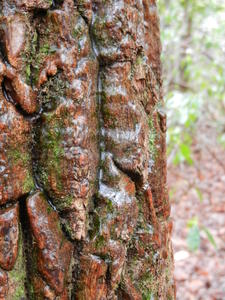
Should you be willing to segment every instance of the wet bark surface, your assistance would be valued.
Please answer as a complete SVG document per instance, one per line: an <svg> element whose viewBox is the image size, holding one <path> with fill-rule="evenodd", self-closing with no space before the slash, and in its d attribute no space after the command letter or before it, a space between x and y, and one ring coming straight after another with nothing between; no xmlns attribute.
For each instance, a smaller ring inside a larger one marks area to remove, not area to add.
<svg viewBox="0 0 225 300"><path fill-rule="evenodd" d="M155 0L134 1L66 0L58 1L36 0L1 0L0 5L0 211L0 299L174 299L173 258L170 239L172 227L166 181L165 139L166 123L162 100L159 28Z"/></svg>

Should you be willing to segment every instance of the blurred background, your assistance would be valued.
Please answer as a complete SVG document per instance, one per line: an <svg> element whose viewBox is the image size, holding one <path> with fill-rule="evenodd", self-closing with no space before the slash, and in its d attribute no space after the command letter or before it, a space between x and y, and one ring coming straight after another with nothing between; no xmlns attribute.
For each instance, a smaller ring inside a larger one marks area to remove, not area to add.
<svg viewBox="0 0 225 300"><path fill-rule="evenodd" d="M158 0L159 11L161 20L161 35L163 50L162 56L164 77L164 94L168 118L168 182L174 222L173 240L175 261L175 276L177 283L177 300L215 299L220 300L225 299L225 143L225 0Z"/></svg>

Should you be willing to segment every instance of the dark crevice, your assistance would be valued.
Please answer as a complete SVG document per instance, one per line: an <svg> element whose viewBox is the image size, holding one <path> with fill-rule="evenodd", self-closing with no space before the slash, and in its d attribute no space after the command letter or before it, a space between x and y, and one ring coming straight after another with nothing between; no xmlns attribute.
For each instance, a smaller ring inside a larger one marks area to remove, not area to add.
<svg viewBox="0 0 225 300"><path fill-rule="evenodd" d="M32 174L34 182L36 188L40 190L43 190L41 185L39 181L38 174L37 176L39 153L39 139L41 123L41 118L42 112L41 112L38 117L38 118L33 121L32 125L32 146L31 150L32 164Z"/></svg>
<svg viewBox="0 0 225 300"><path fill-rule="evenodd" d="M73 255L74 262L72 272L72 282L71 282L73 287L71 293L71 300L77 300L76 293L79 288L79 280L81 275L82 269L81 271L79 257L81 257L83 249L84 243L85 242L79 241L75 241L73 242L74 246L74 250Z"/></svg>
<svg viewBox="0 0 225 300"><path fill-rule="evenodd" d="M60 211L56 209L52 203L52 201L51 199L45 191L44 192L46 196L46 200L47 198L48 202L55 211L57 211L58 215L60 219L60 226L64 235L67 240L71 242L74 246L77 245L79 249L82 248L83 242L82 240L76 240L72 239L68 231L65 220L67 219L68 215L68 214L72 212L71 210L69 211Z"/></svg>
<svg viewBox="0 0 225 300"><path fill-rule="evenodd" d="M38 148L39 134L38 136L39 129L41 125L41 112L38 117L39 118L34 119L32 125L32 141L31 150L32 168L32 175L35 186L37 190L42 190L42 188L37 175L38 163L38 152L39 146Z"/></svg>
<svg viewBox="0 0 225 300"><path fill-rule="evenodd" d="M82 8L83 5L79 3L79 2L78 0L74 0L74 4L81 17L82 17L84 21L89 28L90 29L89 23L88 20L83 13Z"/></svg>
<svg viewBox="0 0 225 300"><path fill-rule="evenodd" d="M103 60L101 60L100 65L103 69L103 67L107 68L105 67L111 67L115 64L122 63L128 63L128 62L132 64L133 62L133 60L126 59L122 59L120 60L109 62L107 62Z"/></svg>
<svg viewBox="0 0 225 300"><path fill-rule="evenodd" d="M37 269L36 261L33 260L37 253L34 254L33 249L34 240L33 237L31 230L31 226L29 221L29 217L27 212L27 208L26 204L27 200L27 196L24 196L20 198L19 203L19 213L22 232L23 248L23 256L25 260L25 264L26 272L27 275L25 281L25 287L26 295L27 299L33 299L33 292L31 286L31 281L29 280L31 279L35 271L41 278L42 276Z"/></svg>
<svg viewBox="0 0 225 300"><path fill-rule="evenodd" d="M27 299L29 299L28 290L30 274L30 271L32 267L31 257L30 253L30 249L32 244L32 236L31 236L29 220L27 212L26 205L27 196L24 196L19 199L19 210L20 222L22 231L23 251L23 256L25 260L25 264L26 272L27 275L25 280L25 287L26 295Z"/></svg>
<svg viewBox="0 0 225 300"><path fill-rule="evenodd" d="M0 206L0 210L5 210L6 209L11 208L16 205L16 203L20 200L8 200L5 204L1 204Z"/></svg>
<svg viewBox="0 0 225 300"><path fill-rule="evenodd" d="M47 15L47 10L45 9L40 8L36 8L33 10L33 14L35 18L40 18L48 16Z"/></svg>
<svg viewBox="0 0 225 300"><path fill-rule="evenodd" d="M52 4L50 8L51 9L56 9L57 8L57 4L55 0L52 0Z"/></svg>
<svg viewBox="0 0 225 300"><path fill-rule="evenodd" d="M49 8L53 10L53 9L57 9L61 8L62 4L63 4L64 0L52 0L52 6Z"/></svg>
<svg viewBox="0 0 225 300"><path fill-rule="evenodd" d="M118 299L116 300L130 299L130 298L129 294L126 293L121 283L118 287L117 291L117 295L116 293Z"/></svg>
<svg viewBox="0 0 225 300"><path fill-rule="evenodd" d="M98 182L97 187L99 190L100 186L100 182L99 182L101 167L101 156L102 152L101 148L101 144L104 143L101 133L101 129L103 125L102 111L101 102L101 81L100 74L101 70L99 66L97 81L98 79L97 86L97 93L96 97L97 107L98 127L98 140L99 158L99 162L97 176L98 180L96 181Z"/></svg>
<svg viewBox="0 0 225 300"><path fill-rule="evenodd" d="M111 285L111 274L110 265L108 265L105 277L106 283L109 288Z"/></svg>
<svg viewBox="0 0 225 300"><path fill-rule="evenodd" d="M140 188L143 184L143 179L141 175L134 171L132 171L125 169L117 162L113 156L112 155L112 159L115 165L119 170L120 171L126 175L133 181L135 185L137 190L140 189Z"/></svg>
<svg viewBox="0 0 225 300"><path fill-rule="evenodd" d="M0 210L2 210L13 207L14 206L18 203L22 202L33 192L28 192L30 193L27 193L23 195L17 199L16 200L12 199L10 199L5 203L0 205Z"/></svg>
<svg viewBox="0 0 225 300"><path fill-rule="evenodd" d="M97 177L98 179L98 190L100 186L99 177L100 179L101 161L101 156L102 152L101 148L101 144L104 144L104 138L103 138L101 133L101 129L103 126L103 119L102 110L101 97L102 89L101 74L102 68L100 59L95 51L96 46L95 43L94 35L93 35L91 26L89 26L89 34L91 42L92 50L92 51L94 55L97 60L98 64L98 68L97 85L97 89L96 102L97 108L98 128L98 139L99 157L99 161Z"/></svg>
<svg viewBox="0 0 225 300"><path fill-rule="evenodd" d="M7 55L6 55L2 41L0 40L0 58L1 58L3 62L8 64L8 62ZM2 38L2 37L0 34L0 38L1 40Z"/></svg>

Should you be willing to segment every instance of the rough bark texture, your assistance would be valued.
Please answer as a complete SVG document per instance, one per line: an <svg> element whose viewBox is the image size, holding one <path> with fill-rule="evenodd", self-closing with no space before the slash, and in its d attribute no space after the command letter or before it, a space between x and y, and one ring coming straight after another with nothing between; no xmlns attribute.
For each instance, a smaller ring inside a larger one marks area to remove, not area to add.
<svg viewBox="0 0 225 300"><path fill-rule="evenodd" d="M89 300L118 299L174 299L173 260L170 238L172 227L166 184L165 138L166 120L162 107L159 27L155 0L57 0L0 0L0 248L0 299L85 299Z"/></svg>

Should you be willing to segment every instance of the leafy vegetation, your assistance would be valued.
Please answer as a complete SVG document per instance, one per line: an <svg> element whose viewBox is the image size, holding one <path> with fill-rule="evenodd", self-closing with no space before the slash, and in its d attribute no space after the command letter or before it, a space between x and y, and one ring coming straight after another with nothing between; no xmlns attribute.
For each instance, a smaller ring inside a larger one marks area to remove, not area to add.
<svg viewBox="0 0 225 300"><path fill-rule="evenodd" d="M204 226L200 224L197 217L193 217L195 218L190 219L188 223L188 227L189 229L187 238L187 242L188 246L191 251L196 251L200 247L201 237L201 233L204 233L212 245L216 248L216 243L214 239L212 234L210 233L209 229Z"/></svg>
<svg viewBox="0 0 225 300"><path fill-rule="evenodd" d="M161 36L163 48L162 58L164 73L164 89L168 118L168 133L167 137L168 151L168 164L181 165L197 165L192 152L192 146L195 141L195 135L198 127L201 122L210 122L210 126L216 128L218 144L225 148L225 123L224 119L225 107L225 66L224 62L225 52L225 2L222 0L206 0L198 1L192 0L188 1L182 0L159 0L158 3L161 20ZM199 223L198 218L195 217L188 222L188 232L187 241L189 249L193 251L199 249L202 234L206 236L211 243L216 247L214 239L208 228ZM204 200L203 195L198 186L193 186L200 201Z"/></svg>
<svg viewBox="0 0 225 300"><path fill-rule="evenodd" d="M225 110L225 67L224 63L225 47L224 34L225 36L225 3L221 0L186 1L182 0L173 1L163 0L159 0L159 7L161 18L161 27L163 50L162 58L164 71L164 87L166 102L168 110L168 151L169 159L176 164L184 162L189 164L193 164L191 152L191 146L196 127L200 118L210 115L214 124L218 130L218 142L225 146L225 126L223 117Z"/></svg>

